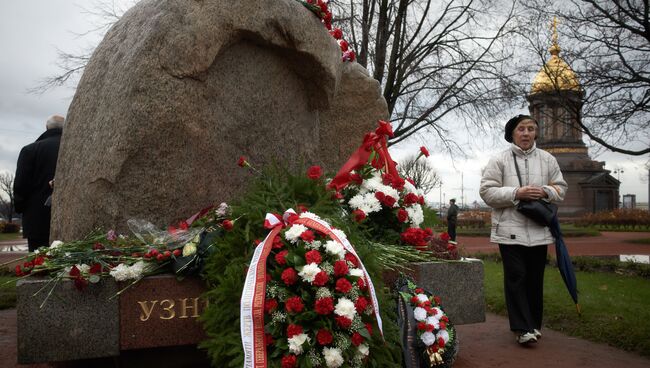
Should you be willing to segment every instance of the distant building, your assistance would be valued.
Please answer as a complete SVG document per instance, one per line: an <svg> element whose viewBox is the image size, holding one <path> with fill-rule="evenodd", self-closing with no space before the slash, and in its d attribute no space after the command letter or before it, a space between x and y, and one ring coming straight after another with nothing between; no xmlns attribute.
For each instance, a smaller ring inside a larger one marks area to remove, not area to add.
<svg viewBox="0 0 650 368"><path fill-rule="evenodd" d="M564 217L576 217L586 213L616 209L618 205L620 182L610 174L609 170L604 169L605 162L594 161L589 157L588 149L582 139L582 131L580 126L584 92L574 71L559 55L561 50L557 40L556 24L554 20L553 38L552 45L549 49L551 57L535 77L528 97L530 114L540 123L537 147L547 151L556 157L569 188L564 201L559 206L559 216Z"/></svg>
<svg viewBox="0 0 650 368"><path fill-rule="evenodd" d="M622 208L629 209L634 209L637 207L636 204L636 195L632 194L624 194L622 198Z"/></svg>

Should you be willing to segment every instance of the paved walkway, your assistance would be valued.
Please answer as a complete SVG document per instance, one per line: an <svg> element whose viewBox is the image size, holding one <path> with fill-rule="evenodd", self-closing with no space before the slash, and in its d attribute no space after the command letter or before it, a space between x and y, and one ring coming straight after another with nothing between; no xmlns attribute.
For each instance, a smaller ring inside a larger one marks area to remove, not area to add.
<svg viewBox="0 0 650 368"><path fill-rule="evenodd" d="M507 327L507 318L488 313L485 323L457 326L460 349L455 368L506 368L510 367L543 368L551 367L568 368L578 367L607 368L619 366L629 368L650 367L650 359L607 346L571 337L558 332L546 329L542 331L544 336L538 343L528 347L521 347L514 341L514 336ZM641 254L650 255L650 245L624 243L629 239L650 238L650 232L640 233L623 233L605 232L601 237L569 238L566 241L571 255L585 255L612 256L622 254ZM0 368L46 368L48 364L32 365L16 365L17 348L16 343L16 310L12 309L0 311ZM486 238L460 237L458 239L465 252L497 252L498 248ZM20 257L24 252L0 252L0 264L3 256ZM549 247L552 253L553 247Z"/></svg>

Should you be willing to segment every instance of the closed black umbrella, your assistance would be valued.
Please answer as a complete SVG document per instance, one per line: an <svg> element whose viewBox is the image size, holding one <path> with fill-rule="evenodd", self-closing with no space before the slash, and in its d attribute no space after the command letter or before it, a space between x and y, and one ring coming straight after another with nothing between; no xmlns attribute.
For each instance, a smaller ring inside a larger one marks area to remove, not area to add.
<svg viewBox="0 0 650 368"><path fill-rule="evenodd" d="M549 228L555 239L555 244L557 263L560 273L569 292L576 305L577 312L580 314L580 308L578 302L578 298L577 281L571 260L566 246L564 241L557 216L555 216Z"/></svg>

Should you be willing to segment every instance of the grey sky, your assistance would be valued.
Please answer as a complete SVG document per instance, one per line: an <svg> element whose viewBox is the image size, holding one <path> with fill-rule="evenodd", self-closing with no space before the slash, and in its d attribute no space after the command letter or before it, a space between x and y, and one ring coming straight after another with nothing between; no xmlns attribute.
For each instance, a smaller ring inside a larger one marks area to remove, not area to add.
<svg viewBox="0 0 650 368"><path fill-rule="evenodd" d="M44 130L45 121L49 115L57 113L65 115L74 94L74 89L70 87L57 88L40 95L27 93L28 89L35 87L43 78L54 75L57 71L57 48L67 52L78 52L98 42L98 37L79 37L74 34L83 33L93 28L95 20L76 4L89 4L76 0L0 0L0 11L4 19L0 24L0 44L2 52L0 59L0 171L14 172L17 158L21 147L35 140ZM437 148L425 137L416 138L393 149L395 158L400 158L412 153L417 153L420 145L426 145L432 154L430 159L443 178L442 192L447 200L452 197L461 198L461 171L464 181L466 204L478 199L478 189L481 168L486 164L490 155L508 146L501 138L501 133L492 137L474 136L461 128L456 130L455 138L462 146L470 148L468 160L452 159L446 155L436 154ZM642 168L648 157L633 157L610 153L604 153L595 159L607 162L607 169L623 168L624 172L620 177L622 182L621 194L637 194L637 201L648 202L648 183L642 182L641 177L647 178L647 171ZM428 200L438 202L441 192L437 190L429 196ZM516 113L525 113L527 109L519 109ZM133 0L125 0L117 3L129 3Z"/></svg>

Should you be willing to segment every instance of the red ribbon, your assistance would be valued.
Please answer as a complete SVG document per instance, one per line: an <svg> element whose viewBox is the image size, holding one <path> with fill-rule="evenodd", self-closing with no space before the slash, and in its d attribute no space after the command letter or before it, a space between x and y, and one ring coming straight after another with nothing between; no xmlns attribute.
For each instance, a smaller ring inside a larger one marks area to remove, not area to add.
<svg viewBox="0 0 650 368"><path fill-rule="evenodd" d="M393 131L386 127L391 127L387 122L380 121L379 126L375 132L366 133L363 142L356 152L354 152L345 164L341 168L327 187L339 191L347 186L351 182L350 172L367 164L371 154L374 150L378 155L372 161L372 166L383 170L395 179L400 177L396 168L396 164L392 159L388 151L386 136L391 136Z"/></svg>

